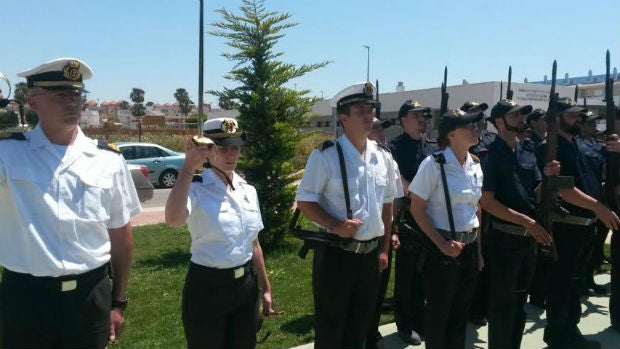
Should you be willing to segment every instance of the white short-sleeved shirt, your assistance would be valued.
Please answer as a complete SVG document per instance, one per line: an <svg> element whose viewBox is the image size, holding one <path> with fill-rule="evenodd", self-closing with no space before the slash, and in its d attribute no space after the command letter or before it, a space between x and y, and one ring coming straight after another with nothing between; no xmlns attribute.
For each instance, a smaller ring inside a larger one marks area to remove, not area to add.
<svg viewBox="0 0 620 349"><path fill-rule="evenodd" d="M462 167L449 146L443 152L446 160L445 169L456 232L468 231L479 226L477 215L478 203L482 194L483 173L480 164L474 161L468 152L466 162ZM417 173L410 184L409 191L427 201L426 212L436 228L450 231L450 229L441 175L440 165L436 162L434 156L430 155L422 161Z"/></svg>
<svg viewBox="0 0 620 349"><path fill-rule="evenodd" d="M388 152L380 147L373 141L367 140L365 153L361 154L344 134L338 140L342 147L346 169L350 201L353 217L364 222L354 237L362 242L385 234L381 215L384 203L391 203L395 195L394 173L393 162ZM306 165L304 173L296 195L296 201L316 202L330 215L341 221L347 219L346 207L341 171L336 144L322 151L316 149L311 153Z"/></svg>
<svg viewBox="0 0 620 349"><path fill-rule="evenodd" d="M0 264L12 271L39 276L58 276L82 273L97 268L110 260L110 241L107 229L127 225L131 216L142 211L130 172L121 154L113 151L98 148L96 141L86 137L79 128L73 145L64 148L52 144L38 125L33 131L25 133L26 140L1 140L0 146Z"/></svg>
<svg viewBox="0 0 620 349"><path fill-rule="evenodd" d="M264 228L263 224L256 189L237 174L233 173L232 182L235 190L227 190L226 186L218 176L210 168L202 172L202 182L192 182L190 189L187 207L189 214L187 222L191 238L191 259L194 263L208 267L224 269L237 267L249 261L253 254L253 243L258 237L259 232Z"/></svg>

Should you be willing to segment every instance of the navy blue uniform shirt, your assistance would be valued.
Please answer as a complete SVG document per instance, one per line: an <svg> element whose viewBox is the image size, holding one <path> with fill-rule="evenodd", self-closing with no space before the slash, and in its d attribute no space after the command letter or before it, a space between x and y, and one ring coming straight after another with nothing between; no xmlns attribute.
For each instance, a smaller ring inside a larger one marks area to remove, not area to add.
<svg viewBox="0 0 620 349"><path fill-rule="evenodd" d="M576 136L576 142L579 150L585 157L586 164L591 171L587 174L592 177L586 179L594 192L590 195L598 200L603 198L602 180L603 166L606 161L605 151L602 144L592 139L584 139Z"/></svg>
<svg viewBox="0 0 620 349"><path fill-rule="evenodd" d="M402 177L411 182L418 170L420 164L425 158L433 153L437 150L435 146L425 141L415 140L406 133L404 133L391 141L389 145L394 159L397 163Z"/></svg>
<svg viewBox="0 0 620 349"><path fill-rule="evenodd" d="M504 205L519 212L535 218L536 213L534 189L542 180L541 173L537 165L537 160L535 150L531 144L525 144L517 143L514 152L501 137L495 137L494 141L481 152L484 178L482 191L495 192L495 198Z"/></svg>
<svg viewBox="0 0 620 349"><path fill-rule="evenodd" d="M601 199L601 181L600 176L595 168L591 167L590 163L586 155L580 149L578 145L578 140L575 136L571 142L562 136L558 135L557 150L557 154L556 158L561 164L560 176L573 176L575 187L590 196L596 199ZM574 205L564 201L561 206L568 210L570 215L572 215L589 218L593 218L595 214L591 211ZM545 162L546 143L542 143L537 149L538 167L542 170L546 161Z"/></svg>
<svg viewBox="0 0 620 349"><path fill-rule="evenodd" d="M485 152L490 144L499 136L495 133L487 131L483 131L479 138L479 140L477 144L469 148L469 152L475 155L480 156L480 155L485 156Z"/></svg>

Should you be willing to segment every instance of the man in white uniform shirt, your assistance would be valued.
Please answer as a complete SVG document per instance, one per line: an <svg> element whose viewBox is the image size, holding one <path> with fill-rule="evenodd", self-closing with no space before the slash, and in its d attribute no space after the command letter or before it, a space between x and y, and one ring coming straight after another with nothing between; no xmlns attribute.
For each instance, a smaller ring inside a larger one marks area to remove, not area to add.
<svg viewBox="0 0 620 349"><path fill-rule="evenodd" d="M386 268L390 241L390 229L392 218L392 202L394 198L394 169L390 155L367 138L373 127L373 110L378 102L373 99L374 86L368 82L347 87L331 100L337 110L344 134L335 141L325 142L310 154L296 197L298 207L310 219L332 233L349 240L341 243L325 244L315 248L313 266L313 289L315 309L315 348L362 348L370 324L378 291L380 271ZM338 151L341 146L346 171L348 193L344 188ZM346 194L350 201L350 212L347 212Z"/></svg>
<svg viewBox="0 0 620 349"><path fill-rule="evenodd" d="M98 142L85 136L78 125L82 108L83 80L92 77L92 71L83 61L71 58L59 58L18 75L27 79L29 107L38 114L40 121L33 131L25 133L4 134L0 143L0 261L3 268L0 290L0 348L104 348L110 339L118 339L124 322L123 311L128 302L125 296L132 255L132 232L129 218L142 210L126 162L118 150L104 142ZM109 272L113 275L112 287L109 281Z"/></svg>

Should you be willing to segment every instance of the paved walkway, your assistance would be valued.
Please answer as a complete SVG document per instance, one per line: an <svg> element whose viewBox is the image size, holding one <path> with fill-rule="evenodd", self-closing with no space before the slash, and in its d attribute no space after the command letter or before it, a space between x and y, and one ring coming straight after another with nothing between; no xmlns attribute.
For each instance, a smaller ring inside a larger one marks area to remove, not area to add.
<svg viewBox="0 0 620 349"><path fill-rule="evenodd" d="M604 349L620 349L620 333L610 328L608 308L609 296L602 297L589 297L582 302L583 315L579 328L587 338L598 340ZM546 323L544 310L528 305L526 307L528 318L522 344L522 349L546 348L543 338L543 331ZM380 348L388 349L425 348L424 342L421 346L406 345L396 334L396 325L392 323L381 326L380 331L384 337L380 344ZM468 330L466 348L487 348L487 326L481 327L474 326L470 324ZM595 276L596 283L609 286L610 274L607 273ZM309 343L291 349L313 349L313 343Z"/></svg>

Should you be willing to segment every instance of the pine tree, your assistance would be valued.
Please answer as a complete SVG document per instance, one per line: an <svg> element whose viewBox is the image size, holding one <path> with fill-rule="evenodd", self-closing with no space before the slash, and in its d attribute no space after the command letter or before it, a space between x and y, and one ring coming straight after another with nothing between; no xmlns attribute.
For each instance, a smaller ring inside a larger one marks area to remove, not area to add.
<svg viewBox="0 0 620 349"><path fill-rule="evenodd" d="M240 170L257 189L265 229L260 237L262 245L269 248L282 242L292 215L292 206L296 190L292 176L294 170L291 161L297 144L302 138L301 129L315 99L308 96L309 90L295 91L284 86L292 80L327 65L328 61L297 66L279 61L282 52L274 52L274 48L280 38L284 36L283 31L298 24L287 22L292 15L265 11L264 0L243 0L240 10L241 14L237 15L223 8L216 11L222 16L222 20L213 24L217 29L210 34L227 39L227 45L234 50L221 56L237 63L225 78L235 83L235 88L208 92L222 99L237 104L240 114L238 121L241 128L249 133L239 166Z"/></svg>

